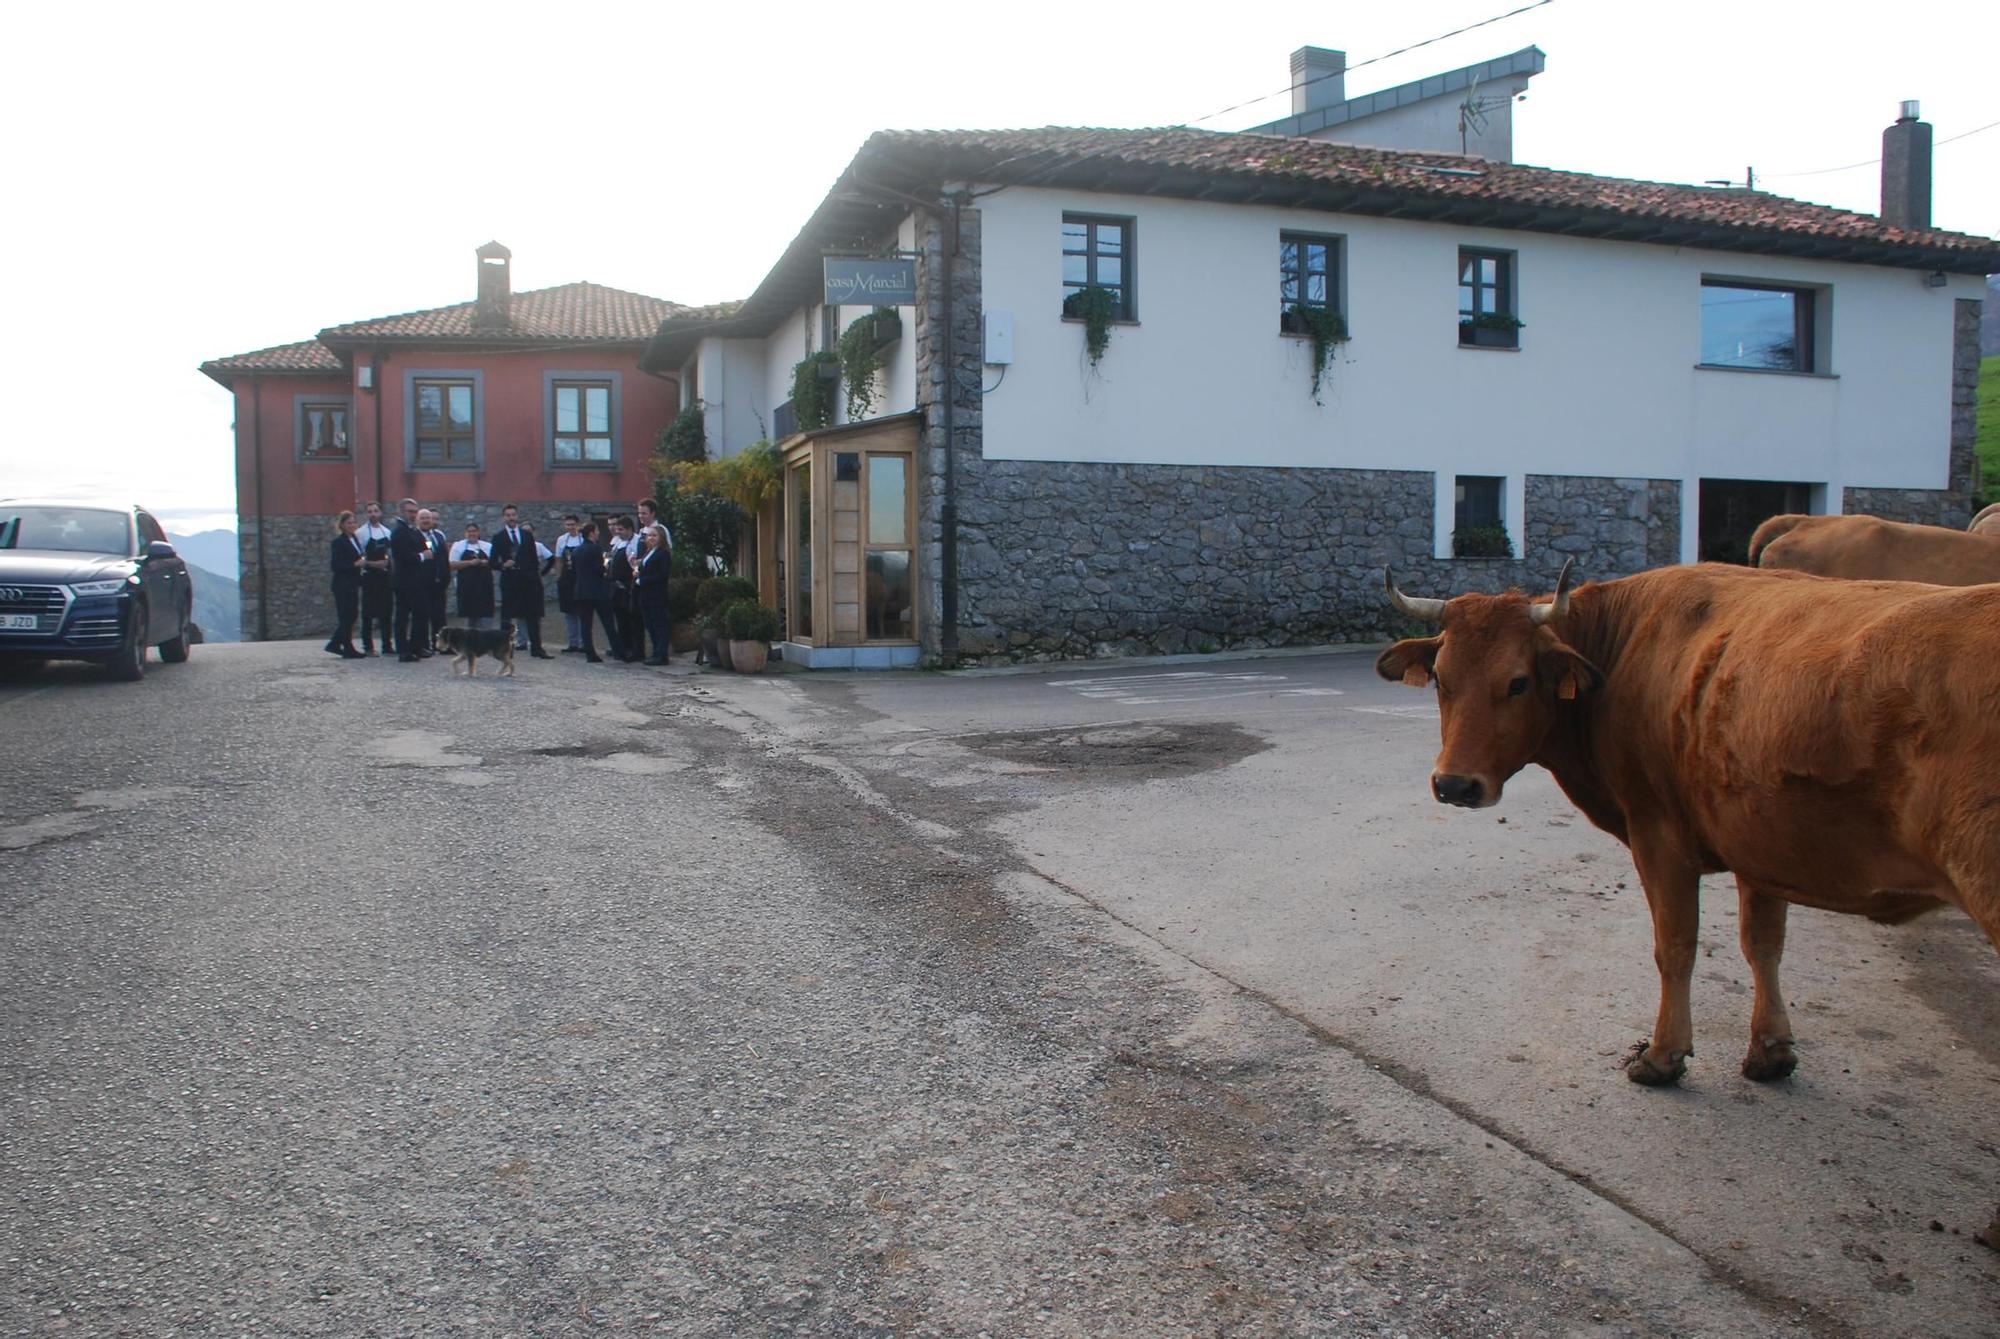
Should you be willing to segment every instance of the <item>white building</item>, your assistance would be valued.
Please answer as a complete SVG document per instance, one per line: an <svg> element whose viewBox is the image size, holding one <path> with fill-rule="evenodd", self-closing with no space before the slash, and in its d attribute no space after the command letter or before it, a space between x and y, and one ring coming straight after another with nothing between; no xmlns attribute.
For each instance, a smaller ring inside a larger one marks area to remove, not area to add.
<svg viewBox="0 0 2000 1339"><path fill-rule="evenodd" d="M834 665L964 657L1075 655L1381 636L1389 621L1378 595L1385 564L1436 592L1550 582L1567 557L1593 579L1705 556L1737 556L1756 521L1779 510L1859 511L1963 525L1975 487L1972 398L1982 274L2000 268L2000 243L1929 229L1928 131L1911 108L1885 138L1889 221L1756 193L1599 178L1444 151L1372 149L1290 134L1154 131L886 132L872 136L766 280L744 304L662 325L645 358L706 403L713 452L781 436L788 466L786 496L762 518L757 577L785 609L798 657ZM820 306L823 253L915 252L919 298L885 352L877 403L854 425L838 405L826 430L794 433L794 369L868 311ZM1101 359L1087 357L1084 305L1113 307ZM1313 394L1314 326L1339 337Z"/></svg>

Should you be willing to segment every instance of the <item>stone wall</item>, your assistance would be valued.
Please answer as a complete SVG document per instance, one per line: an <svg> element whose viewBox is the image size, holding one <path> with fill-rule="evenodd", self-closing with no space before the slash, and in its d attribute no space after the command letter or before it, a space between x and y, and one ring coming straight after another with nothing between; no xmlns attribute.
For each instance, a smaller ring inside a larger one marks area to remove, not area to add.
<svg viewBox="0 0 2000 1339"><path fill-rule="evenodd" d="M334 609L330 585L329 548L335 529L332 516L311 515L239 516L240 587L244 640L307 638L324 638L333 631ZM598 501L520 503L520 518L551 550L565 513L591 514L631 512L631 502ZM488 540L499 526L502 502L445 503L441 526L454 542L461 537L465 523L476 520ZM554 585L552 577L546 584L550 613L554 615ZM259 579L260 532L262 536L261 561L268 566L262 583Z"/></svg>
<svg viewBox="0 0 2000 1339"><path fill-rule="evenodd" d="M1979 331L1982 303L1975 299L1960 299L1955 302L1948 486L1943 490L1850 488L1844 491L1844 510L1894 520L1964 529L1978 507L1977 498L1982 486L1976 450Z"/></svg>
<svg viewBox="0 0 2000 1339"><path fill-rule="evenodd" d="M1526 560L1438 560L1433 557L1434 478L1430 472L1117 465L984 460L970 453L960 458L962 658L1027 660L1375 640L1404 632L1381 596L1385 564L1413 595L1552 587L1563 561L1574 557L1582 577L1602 580L1677 559L1679 539L1679 485L1674 482L1530 476L1526 496L1528 543Z"/></svg>

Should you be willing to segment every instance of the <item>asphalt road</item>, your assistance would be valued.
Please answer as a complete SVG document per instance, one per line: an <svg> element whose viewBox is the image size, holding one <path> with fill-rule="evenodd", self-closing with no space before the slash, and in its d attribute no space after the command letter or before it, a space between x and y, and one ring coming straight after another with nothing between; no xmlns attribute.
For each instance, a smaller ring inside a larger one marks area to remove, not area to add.
<svg viewBox="0 0 2000 1339"><path fill-rule="evenodd" d="M1996 1199L1994 961L1961 920L1890 930L1801 914L1787 963L1804 1064L1792 1084L1763 1090L1734 1077L1747 999L1725 916L1701 981L1697 1068L1681 1093L1640 1092L1612 1067L1653 1008L1643 908L1619 848L1568 818L1550 786L1513 786L1500 814L1443 814L1421 792L1435 731L1420 696L1375 686L1354 657L983 678L916 675L741 678L524 661L518 681L453 681L442 664L343 663L298 643L210 647L131 686L60 666L0 694L0 1331L8 1334L1647 1335L1989 1333L2000 1310L2000 1260L1968 1240Z"/></svg>

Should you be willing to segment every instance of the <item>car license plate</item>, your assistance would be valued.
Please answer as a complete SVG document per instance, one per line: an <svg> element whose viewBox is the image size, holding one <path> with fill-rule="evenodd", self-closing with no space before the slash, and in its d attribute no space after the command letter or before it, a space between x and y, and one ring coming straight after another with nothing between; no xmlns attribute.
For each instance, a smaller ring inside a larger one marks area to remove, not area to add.
<svg viewBox="0 0 2000 1339"><path fill-rule="evenodd" d="M0 616L0 631L35 631L38 627L38 618L34 615L24 615L6 614Z"/></svg>

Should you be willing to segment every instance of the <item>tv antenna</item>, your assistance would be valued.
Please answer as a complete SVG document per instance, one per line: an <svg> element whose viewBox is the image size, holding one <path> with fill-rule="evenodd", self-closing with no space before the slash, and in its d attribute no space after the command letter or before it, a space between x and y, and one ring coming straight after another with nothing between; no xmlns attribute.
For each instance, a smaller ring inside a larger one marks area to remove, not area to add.
<svg viewBox="0 0 2000 1339"><path fill-rule="evenodd" d="M1705 179L1704 184L1721 187L1734 188L1740 187L1747 190L1756 190L1754 166L1746 166L1746 173L1744 181L1740 183L1732 179Z"/></svg>

